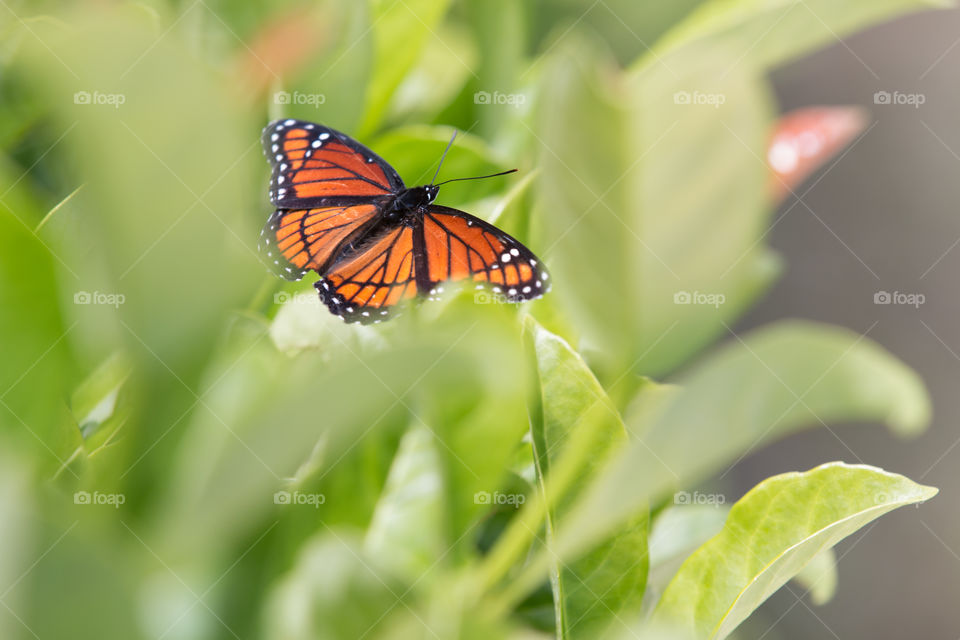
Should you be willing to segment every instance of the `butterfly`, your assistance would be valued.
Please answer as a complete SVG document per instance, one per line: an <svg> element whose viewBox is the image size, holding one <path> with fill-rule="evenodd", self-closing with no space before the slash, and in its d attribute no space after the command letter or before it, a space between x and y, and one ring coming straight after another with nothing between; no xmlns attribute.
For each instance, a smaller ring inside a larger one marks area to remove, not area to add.
<svg viewBox="0 0 960 640"><path fill-rule="evenodd" d="M265 261L279 276L295 282L312 270L322 277L313 285L330 311L348 322L373 323L392 317L400 304L413 299L435 298L447 283L474 283L477 289L490 290L497 301L516 302L538 298L550 289L548 272L539 259L517 240L487 222L459 210L433 204L442 182L408 188L389 164L365 146L341 132L319 124L292 119L274 121L262 131L262 143L272 168L269 195L275 209L260 234L260 248Z"/></svg>

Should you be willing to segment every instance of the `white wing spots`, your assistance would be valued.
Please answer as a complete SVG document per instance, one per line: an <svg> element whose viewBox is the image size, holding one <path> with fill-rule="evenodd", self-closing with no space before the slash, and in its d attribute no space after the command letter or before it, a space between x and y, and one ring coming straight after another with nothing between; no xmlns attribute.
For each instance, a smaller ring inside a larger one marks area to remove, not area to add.
<svg viewBox="0 0 960 640"><path fill-rule="evenodd" d="M279 150L279 145L277 144L273 144L271 148L274 153L278 152Z"/></svg>
<svg viewBox="0 0 960 640"><path fill-rule="evenodd" d="M285 196L286 192L286 188L279 188L277 191L277 197L281 197Z"/></svg>
<svg viewBox="0 0 960 640"><path fill-rule="evenodd" d="M285 180L285 178L282 174L281 176L279 176L277 180L278 184L282 184Z"/></svg>
<svg viewBox="0 0 960 640"><path fill-rule="evenodd" d="M508 292L508 295L512 296L516 295L517 291L515 288L509 288L507 294Z"/></svg>
<svg viewBox="0 0 960 640"><path fill-rule="evenodd" d="M323 143L322 140L316 139L318 140L314 140L310 143L313 148L317 148L321 147Z"/></svg>
<svg viewBox="0 0 960 640"><path fill-rule="evenodd" d="M542 284L541 280L537 280L535 284L535 285L538 289L542 288Z"/></svg>
<svg viewBox="0 0 960 640"><path fill-rule="evenodd" d="M283 159L283 155L279 154L278 153L275 157L277 161L282 161Z"/></svg>
<svg viewBox="0 0 960 640"><path fill-rule="evenodd" d="M535 267L537 265L537 261L535 259L531 259L530 258L529 263L531 267Z"/></svg>
<svg viewBox="0 0 960 640"><path fill-rule="evenodd" d="M516 248L511 248L510 250L510 254L515 257L518 256L519 256L519 250Z"/></svg>
<svg viewBox="0 0 960 640"><path fill-rule="evenodd" d="M541 279L544 280L548 280L549 278L549 274L546 272L542 272L541 275Z"/></svg>
<svg viewBox="0 0 960 640"><path fill-rule="evenodd" d="M305 125L305 128L309 130L313 130L315 127L315 125L311 123L309 123Z"/></svg>
<svg viewBox="0 0 960 640"><path fill-rule="evenodd" d="M501 256L501 261L504 262L508 262L512 259L510 253L504 252Z"/></svg>
<svg viewBox="0 0 960 640"><path fill-rule="evenodd" d="M529 286L525 286L522 288L522 292L525 294L529 294L531 291L531 287Z"/></svg>
<svg viewBox="0 0 960 640"><path fill-rule="evenodd" d="M296 121L293 119L288 119L282 124L289 126L295 124Z"/></svg>
<svg viewBox="0 0 960 640"><path fill-rule="evenodd" d="M271 136L271 141L274 142L278 141L279 137L279 134L277 133L273 133Z"/></svg>
<svg viewBox="0 0 960 640"><path fill-rule="evenodd" d="M331 133L325 132L322 133L317 137L321 140L325 140L329 138Z"/></svg>
<svg viewBox="0 0 960 640"><path fill-rule="evenodd" d="M285 163L281 163L280 168L281 171L286 171L288 167L289 166Z"/></svg>

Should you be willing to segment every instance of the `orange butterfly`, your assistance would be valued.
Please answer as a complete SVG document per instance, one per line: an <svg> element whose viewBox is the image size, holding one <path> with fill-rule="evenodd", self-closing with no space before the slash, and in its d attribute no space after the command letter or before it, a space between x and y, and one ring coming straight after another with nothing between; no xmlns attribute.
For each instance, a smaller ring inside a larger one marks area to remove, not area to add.
<svg viewBox="0 0 960 640"><path fill-rule="evenodd" d="M284 279L299 280L311 269L323 277L314 284L329 311L349 322L371 323L389 318L399 302L437 295L445 282L476 283L477 288L487 288L507 302L518 302L537 298L550 289L548 273L537 257L516 239L482 220L459 210L432 204L439 191L439 183L407 188L395 170L379 156L345 134L315 123L289 119L272 122L263 130L262 143L273 168L269 196L276 209L261 233L261 249L268 264Z"/></svg>

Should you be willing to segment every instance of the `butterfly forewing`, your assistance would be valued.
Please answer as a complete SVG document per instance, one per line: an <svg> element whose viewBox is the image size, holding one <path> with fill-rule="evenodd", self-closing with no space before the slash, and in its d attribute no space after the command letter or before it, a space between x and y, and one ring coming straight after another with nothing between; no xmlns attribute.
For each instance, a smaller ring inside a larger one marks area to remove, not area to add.
<svg viewBox="0 0 960 640"><path fill-rule="evenodd" d="M402 180L393 168L376 154L348 136L328 127L298 120L287 119L273 122L264 129L262 136L263 147L273 169L270 190L271 201L276 207L293 209L364 200L372 197L393 195L404 188Z"/></svg>

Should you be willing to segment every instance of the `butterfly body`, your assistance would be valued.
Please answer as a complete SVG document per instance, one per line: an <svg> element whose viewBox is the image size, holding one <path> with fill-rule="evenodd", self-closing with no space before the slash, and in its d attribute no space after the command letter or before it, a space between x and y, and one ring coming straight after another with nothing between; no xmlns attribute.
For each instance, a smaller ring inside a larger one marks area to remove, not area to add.
<svg viewBox="0 0 960 640"><path fill-rule="evenodd" d="M322 300L331 312L349 322L376 322L390 317L400 303L417 298L432 298L443 290L445 282L472 282L502 297L506 303L537 298L549 289L549 275L538 259L518 241L488 223L465 212L433 204L440 190L437 184L407 187L393 168L373 152L346 135L319 124L290 119L273 122L264 129L262 141L273 168L270 197L276 209L261 233L261 249L267 262L280 277L298 281L312 269L323 278L314 284Z"/></svg>

